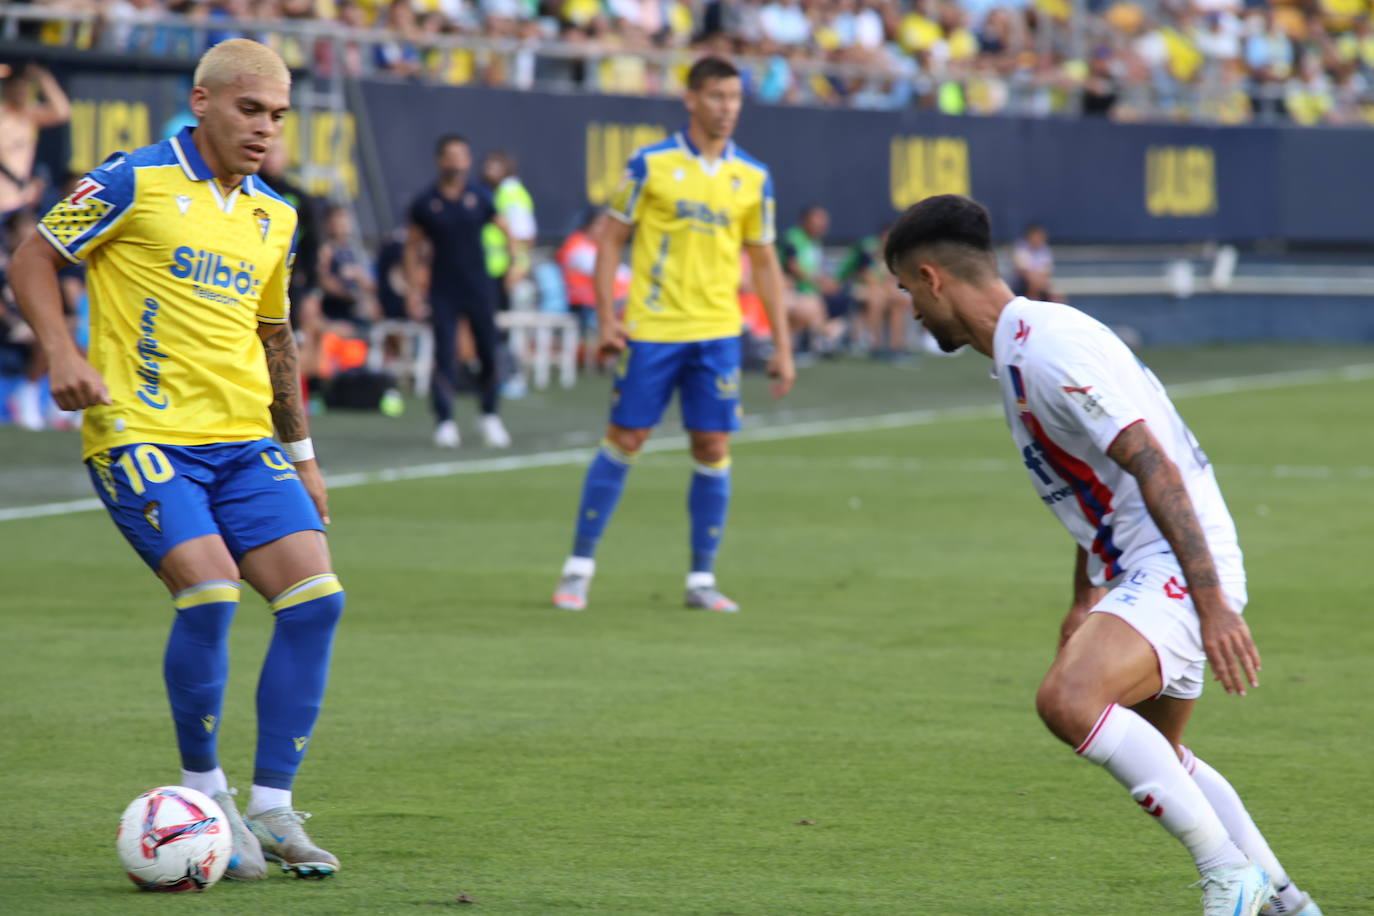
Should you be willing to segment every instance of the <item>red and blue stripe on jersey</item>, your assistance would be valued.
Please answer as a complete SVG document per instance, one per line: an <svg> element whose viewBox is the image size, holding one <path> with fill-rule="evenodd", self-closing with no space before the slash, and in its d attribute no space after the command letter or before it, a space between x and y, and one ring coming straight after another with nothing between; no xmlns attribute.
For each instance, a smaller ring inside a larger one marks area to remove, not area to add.
<svg viewBox="0 0 1374 916"><path fill-rule="evenodd" d="M1034 441L1038 444L1047 463L1072 488L1078 503L1086 518L1097 530L1090 550L1104 562L1106 576L1111 579L1124 571L1118 562L1123 552L1113 543L1113 528L1106 520L1114 510L1114 494L1098 477L1091 466L1070 454L1053 441L1028 407L1025 384L1018 366L1008 366L1011 382L1018 406L1020 419Z"/></svg>

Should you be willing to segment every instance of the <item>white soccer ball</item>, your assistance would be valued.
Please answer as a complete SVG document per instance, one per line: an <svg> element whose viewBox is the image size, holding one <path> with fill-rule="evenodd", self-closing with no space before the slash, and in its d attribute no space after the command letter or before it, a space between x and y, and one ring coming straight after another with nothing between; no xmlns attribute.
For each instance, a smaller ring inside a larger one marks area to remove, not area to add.
<svg viewBox="0 0 1374 916"><path fill-rule="evenodd" d="M164 786L142 793L128 805L121 818L117 839L118 854L129 877L141 890L165 892L203 891L223 877L233 848L230 827L221 807L204 793L183 786Z"/></svg>

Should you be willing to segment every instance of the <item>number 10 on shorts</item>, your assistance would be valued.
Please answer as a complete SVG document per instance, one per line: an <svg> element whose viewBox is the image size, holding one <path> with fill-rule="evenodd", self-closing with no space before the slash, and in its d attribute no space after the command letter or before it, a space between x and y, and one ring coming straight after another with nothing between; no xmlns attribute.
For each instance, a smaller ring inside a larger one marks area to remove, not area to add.
<svg viewBox="0 0 1374 916"><path fill-rule="evenodd" d="M146 492L146 483L162 483L172 478L176 472L161 450L151 444L143 444L126 451L118 458L117 463L122 469L134 494L141 495Z"/></svg>

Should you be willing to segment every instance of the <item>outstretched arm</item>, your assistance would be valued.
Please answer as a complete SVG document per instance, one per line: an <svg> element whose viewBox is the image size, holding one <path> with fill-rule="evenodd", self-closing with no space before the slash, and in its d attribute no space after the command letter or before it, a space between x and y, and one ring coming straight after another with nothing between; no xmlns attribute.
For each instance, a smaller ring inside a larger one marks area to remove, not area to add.
<svg viewBox="0 0 1374 916"><path fill-rule="evenodd" d="M314 502L324 522L329 523L327 492L310 444L308 424L302 400L299 376L299 362L294 335L289 324L260 323L257 331L263 344L273 395L270 411L279 441L284 445L301 481ZM301 457L298 449L304 449L308 454Z"/></svg>
<svg viewBox="0 0 1374 916"><path fill-rule="evenodd" d="M1228 692L1244 695L1246 684L1258 686L1259 654L1244 619L1231 608L1223 592L1206 537L1177 465L1167 456L1144 420L1123 429L1106 453L1136 479L1148 511L1173 550L1185 576L1200 621L1204 648L1215 674Z"/></svg>

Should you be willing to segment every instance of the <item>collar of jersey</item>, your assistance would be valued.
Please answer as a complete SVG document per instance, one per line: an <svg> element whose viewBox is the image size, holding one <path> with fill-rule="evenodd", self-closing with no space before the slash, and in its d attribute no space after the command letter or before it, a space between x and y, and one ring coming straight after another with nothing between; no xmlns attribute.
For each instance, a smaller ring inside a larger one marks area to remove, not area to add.
<svg viewBox="0 0 1374 916"><path fill-rule="evenodd" d="M207 181L216 177L199 152L192 137L192 126L185 126L170 141L179 163L188 180L197 181ZM254 175L246 176L240 186L245 194L251 195L255 193Z"/></svg>
<svg viewBox="0 0 1374 916"><path fill-rule="evenodd" d="M684 127L677 132L677 138L680 145L688 151L690 155L706 164L705 160L700 151L691 140L688 133L688 129ZM731 160L734 156L736 148L733 140L728 140L719 161Z"/></svg>

